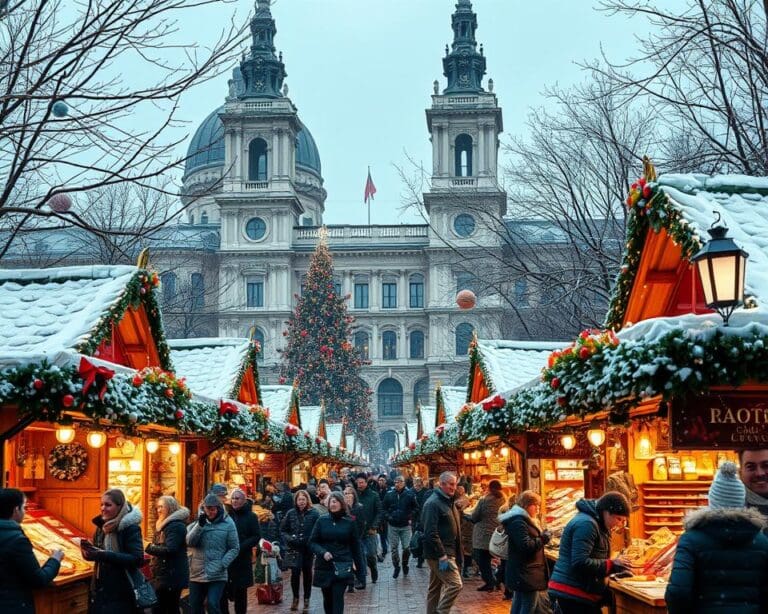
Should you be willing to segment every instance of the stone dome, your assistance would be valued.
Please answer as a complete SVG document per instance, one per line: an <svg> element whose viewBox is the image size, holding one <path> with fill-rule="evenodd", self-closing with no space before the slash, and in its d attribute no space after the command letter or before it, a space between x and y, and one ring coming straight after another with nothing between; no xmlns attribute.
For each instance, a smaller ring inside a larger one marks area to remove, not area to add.
<svg viewBox="0 0 768 614"><path fill-rule="evenodd" d="M207 168L224 166L224 138L223 125L219 117L219 113L223 112L223 105L210 113L200 125L193 136L187 151L187 158L185 166L185 177L193 173ZM299 122L300 128L296 138L296 166L321 178L321 163L318 148L310 132L304 124Z"/></svg>

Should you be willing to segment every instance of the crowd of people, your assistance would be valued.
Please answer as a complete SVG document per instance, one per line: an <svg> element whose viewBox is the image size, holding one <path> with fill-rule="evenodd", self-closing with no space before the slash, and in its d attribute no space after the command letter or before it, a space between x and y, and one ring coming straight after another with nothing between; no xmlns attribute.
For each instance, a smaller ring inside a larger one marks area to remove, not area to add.
<svg viewBox="0 0 768 614"><path fill-rule="evenodd" d="M309 610L313 586L321 589L325 614L343 613L345 593L363 589L379 580L378 564L391 552L394 579L409 574L411 563L430 569L425 604L427 614L449 614L474 561L484 582L477 591L504 590L503 599L511 599L510 614L599 614L608 600L607 577L628 570L628 561L622 556L611 557L611 533L626 526L632 507L624 494L609 491L596 500L582 499L576 503L577 513L562 532L557 560L551 570L543 549L552 537L540 524L541 496L528 490L505 502L500 483L492 480L469 514L468 481L450 472L442 473L434 486L396 474L342 473L291 489L285 484L268 485L251 501L242 490L214 484L194 515L174 498L166 495L156 501L157 518L151 542L144 546L141 511L127 502L124 492L113 488L102 494L93 540L81 540L82 557L95 563L90 592L89 614L136 613L134 589L140 582L146 554L150 556L151 582L158 600L152 612L179 614L181 592L187 587L190 612L227 613L232 602L235 614L245 614L254 580L254 554L267 538L278 545L284 567L290 570L291 611ZM768 449L740 452L740 470L731 462L722 463L709 490L709 505L690 514L685 521L665 596L670 614L730 612L757 614L768 610ZM23 492L13 489L0 490L0 611L34 613L33 591L49 584L58 572L64 553L56 549L41 566L22 528L26 502ZM500 527L506 536L506 556L493 557L490 539Z"/></svg>

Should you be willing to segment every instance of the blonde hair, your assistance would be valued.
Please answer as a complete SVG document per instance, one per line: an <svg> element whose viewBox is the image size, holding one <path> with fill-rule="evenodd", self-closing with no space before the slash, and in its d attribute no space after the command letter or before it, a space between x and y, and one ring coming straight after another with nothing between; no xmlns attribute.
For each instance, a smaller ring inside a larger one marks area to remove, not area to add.
<svg viewBox="0 0 768 614"><path fill-rule="evenodd" d="M172 496L161 496L158 498L158 502L164 505L168 509L168 516L181 508L180 503Z"/></svg>
<svg viewBox="0 0 768 614"><path fill-rule="evenodd" d="M539 505L541 504L541 496L537 493L531 490L527 490L522 492L519 496L517 500L517 505L523 508L526 508L534 504Z"/></svg>

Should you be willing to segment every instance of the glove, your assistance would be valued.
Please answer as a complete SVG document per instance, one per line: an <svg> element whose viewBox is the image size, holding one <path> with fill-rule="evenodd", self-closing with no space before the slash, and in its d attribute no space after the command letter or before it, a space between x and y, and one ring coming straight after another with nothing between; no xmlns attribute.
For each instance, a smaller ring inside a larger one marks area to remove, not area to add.
<svg viewBox="0 0 768 614"><path fill-rule="evenodd" d="M611 573L619 573L625 571L629 569L620 559L613 559L611 562Z"/></svg>
<svg viewBox="0 0 768 614"><path fill-rule="evenodd" d="M287 543L290 548L296 549L300 548L303 544L302 545L302 541L298 536L294 535L287 539Z"/></svg>
<svg viewBox="0 0 768 614"><path fill-rule="evenodd" d="M551 532L548 530L546 530L541 533L541 538L542 542L544 545L548 544L551 540L552 536Z"/></svg>
<svg viewBox="0 0 768 614"><path fill-rule="evenodd" d="M201 512L198 518L198 523L200 527L204 527L207 522L207 517L204 512Z"/></svg>
<svg viewBox="0 0 768 614"><path fill-rule="evenodd" d="M438 567L439 571L441 571L446 572L451 570L451 562L448 558L444 560L440 560L438 563Z"/></svg>

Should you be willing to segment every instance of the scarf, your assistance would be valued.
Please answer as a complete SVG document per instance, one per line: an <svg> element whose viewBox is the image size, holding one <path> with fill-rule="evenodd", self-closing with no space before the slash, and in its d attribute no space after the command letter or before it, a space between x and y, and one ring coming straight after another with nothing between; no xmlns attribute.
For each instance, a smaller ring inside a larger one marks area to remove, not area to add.
<svg viewBox="0 0 768 614"><path fill-rule="evenodd" d="M768 498L763 497L754 492L747 488L746 491L746 501L747 507L757 508L762 514L768 516Z"/></svg>
<svg viewBox="0 0 768 614"><path fill-rule="evenodd" d="M120 523L125 516L132 510L131 506L126 502L121 509L117 516L105 522L102 526L102 530L104 533L104 549L108 551L115 552L119 552L119 546L117 533L118 533Z"/></svg>

